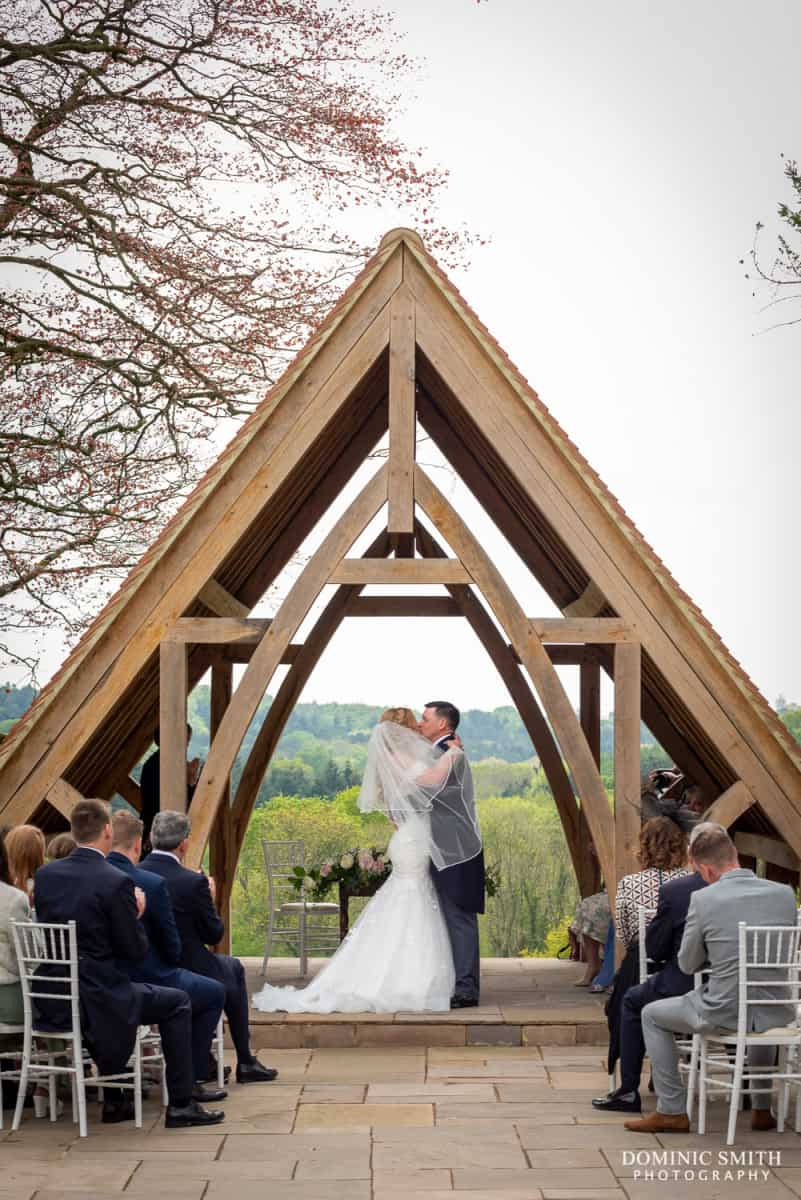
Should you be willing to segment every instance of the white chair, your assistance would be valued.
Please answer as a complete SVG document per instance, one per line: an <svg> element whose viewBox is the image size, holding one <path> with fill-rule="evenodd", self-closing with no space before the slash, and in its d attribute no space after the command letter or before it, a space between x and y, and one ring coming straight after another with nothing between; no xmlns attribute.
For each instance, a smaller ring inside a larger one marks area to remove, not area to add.
<svg viewBox="0 0 801 1200"><path fill-rule="evenodd" d="M22 1054L19 1050L0 1051L0 1130L3 1130L3 1107L2 1103L3 1087L3 1081L19 1081L20 1071L17 1064ZM24 1025L17 1025L0 1022L0 1036L24 1034ZM11 1062L11 1066L7 1068L4 1063Z"/></svg>
<svg viewBox="0 0 801 1200"><path fill-rule="evenodd" d="M56 1119L56 1076L60 1074L70 1077L73 1090L73 1120L76 1110L80 1137L87 1137L86 1102L86 1063L80 1021L78 960L76 924L44 924L11 921L11 925L20 973L24 1013L23 1046L17 1100L12 1125L14 1131L19 1129L27 1086L30 1079L45 1078L49 1084L51 1121ZM133 1090L136 1127L142 1127L142 1037L136 1036L131 1069L111 1076L93 1076L92 1083L104 1088ZM42 1027L42 1022L34 1016L34 1001L43 999L59 1000L70 1007L70 1029L56 1032ZM48 1044L48 1050L38 1056L33 1053L33 1037ZM69 1059L66 1065L55 1060L68 1051ZM53 974L41 975L38 971L45 966L52 969ZM64 1043L63 1047L50 1049L51 1042Z"/></svg>
<svg viewBox="0 0 801 1200"><path fill-rule="evenodd" d="M772 1093L774 1080L780 1083L777 1122L777 1131L782 1133L789 1100L789 1087L801 1087L801 1070L789 1061L790 1050L801 1044L801 1031L797 1011L799 988L799 926L752 926L739 922L738 1004L737 1031L717 1030L696 1035L698 1046L698 1088L699 1100L698 1133L705 1133L707 1093L709 1086L723 1090L730 1098L727 1145L732 1145L743 1086L747 1082L751 1094ZM751 1009L791 1005L795 1015L791 1024L770 1028L761 1033L749 1032ZM745 1064L747 1048L758 1045L778 1046L778 1066L763 1070L752 1070ZM796 1133L801 1131L799 1106L796 1110ZM730 1060L726 1052L727 1047L734 1047L734 1060Z"/></svg>
<svg viewBox="0 0 801 1200"><path fill-rule="evenodd" d="M266 976L267 966L275 941L281 942L297 952L300 962L300 974L305 977L308 972L308 954L310 950L336 950L340 941L338 921L334 927L317 924L317 917L339 915L339 904L328 902L309 902L299 896L292 882L296 879L295 867L305 867L305 849L303 841L270 841L261 839L268 884L268 922L261 974Z"/></svg>
<svg viewBox="0 0 801 1200"><path fill-rule="evenodd" d="M655 916L657 909L640 905L638 909L638 943L639 965L639 982L644 983L648 976L648 961L646 946L646 929Z"/></svg>

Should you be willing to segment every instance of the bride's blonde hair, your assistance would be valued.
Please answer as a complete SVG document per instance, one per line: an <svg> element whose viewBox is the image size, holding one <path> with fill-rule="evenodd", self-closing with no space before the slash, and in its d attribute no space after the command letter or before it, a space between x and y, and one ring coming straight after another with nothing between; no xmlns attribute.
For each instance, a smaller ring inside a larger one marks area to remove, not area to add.
<svg viewBox="0 0 801 1200"><path fill-rule="evenodd" d="M413 730L417 732L418 722L414 713L411 709L404 707L392 707L384 711L380 718L380 722L392 722Z"/></svg>

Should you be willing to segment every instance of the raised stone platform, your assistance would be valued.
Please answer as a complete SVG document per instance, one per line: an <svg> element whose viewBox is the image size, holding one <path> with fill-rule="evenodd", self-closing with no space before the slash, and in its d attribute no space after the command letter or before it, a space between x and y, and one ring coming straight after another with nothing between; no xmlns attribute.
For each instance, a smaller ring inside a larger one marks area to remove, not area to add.
<svg viewBox="0 0 801 1200"><path fill-rule="evenodd" d="M251 1012L252 1041L255 1048L291 1048L412 1046L427 1047L559 1045L597 1044L606 1040L606 1022L603 1009L604 995L596 996L574 985L585 969L579 964L552 959L504 959L482 958L482 1006L445 1013L330 1014L326 1015ZM326 961L322 959L311 960L307 981L298 976L298 959L271 959L266 980L277 985L303 986ZM263 987L260 959L244 959L251 994Z"/></svg>

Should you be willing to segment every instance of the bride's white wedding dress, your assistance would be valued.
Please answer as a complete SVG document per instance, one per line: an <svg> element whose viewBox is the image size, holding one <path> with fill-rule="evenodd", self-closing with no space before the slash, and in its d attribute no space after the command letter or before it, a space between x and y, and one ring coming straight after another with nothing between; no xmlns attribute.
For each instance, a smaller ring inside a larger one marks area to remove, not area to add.
<svg viewBox="0 0 801 1200"><path fill-rule="evenodd" d="M387 853L393 865L390 877L369 901L342 944L309 985L303 988L265 986L251 1001L258 1010L319 1013L346 1012L444 1011L449 1010L454 984L454 969L449 937L430 872L430 819L427 813L405 820L390 840Z"/></svg>

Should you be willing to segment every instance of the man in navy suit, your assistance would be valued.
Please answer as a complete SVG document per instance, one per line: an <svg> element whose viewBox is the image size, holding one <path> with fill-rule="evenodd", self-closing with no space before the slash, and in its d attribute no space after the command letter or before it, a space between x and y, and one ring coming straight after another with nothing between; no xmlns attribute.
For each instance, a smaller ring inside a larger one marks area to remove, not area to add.
<svg viewBox="0 0 801 1200"><path fill-rule="evenodd" d="M693 989L693 977L682 972L678 965L678 957L691 897L698 890L707 886L700 874L695 873L667 881L660 887L657 911L646 931L646 952L649 959L663 965L642 983L629 988L625 993L622 1004L620 1039L621 1084L606 1096L593 1099L592 1104L596 1110L641 1113L640 1081L645 1053L641 1014L643 1008L654 1000L683 995Z"/></svg>
<svg viewBox="0 0 801 1200"><path fill-rule="evenodd" d="M432 873L450 938L455 967L455 985L451 1009L478 1006L480 994L480 962L478 924L477 915L485 911L485 877L483 848L476 856L463 863L439 869L432 864ZM419 725L419 730L443 755L453 740L460 718L459 709L449 702L437 701L426 704ZM451 784L448 780L443 791Z"/></svg>
<svg viewBox="0 0 801 1200"><path fill-rule="evenodd" d="M82 1023L89 1048L101 1074L116 1074L125 1071L140 1024L158 1024L165 1058L169 1099L165 1121L168 1128L220 1123L225 1117L223 1111L206 1109L194 1100L191 1058L191 1006L185 991L131 981L128 968L146 959L148 941L140 919L147 905L143 892L135 890L133 881L105 860L111 846L111 812L104 800L85 799L73 806L70 829L78 845L67 858L47 864L35 873L36 916L44 923L76 922ZM69 1028L68 1004L61 1000L37 1000L40 1017L54 1028ZM102 1121L109 1123L133 1119L133 1103L115 1092L104 1102Z"/></svg>
<svg viewBox="0 0 801 1200"><path fill-rule="evenodd" d="M218 944L224 935L225 927L214 905L213 882L203 874L182 866L191 825L188 815L165 809L155 816L151 830L152 851L142 862L142 867L162 877L168 888L182 945L181 964L186 969L219 981L225 989L224 1009L237 1056L236 1079L238 1083L266 1082L275 1079L278 1073L275 1069L264 1067L251 1052L249 1033L249 1005L244 969L239 959L223 954L214 954L207 947Z"/></svg>
<svg viewBox="0 0 801 1200"><path fill-rule="evenodd" d="M145 895L146 907L142 919L149 945L145 959L131 968L131 976L134 981L181 989L188 994L192 1009L192 1056L194 1068L195 1098L208 1101L225 1099L225 1091L218 1089L202 1089L201 1082L207 1079L212 1042L223 1007L225 992L220 982L181 968L181 943L167 886L163 878L136 865L140 860L144 822L126 810L120 810L112 816L112 849L106 860L126 874Z"/></svg>

